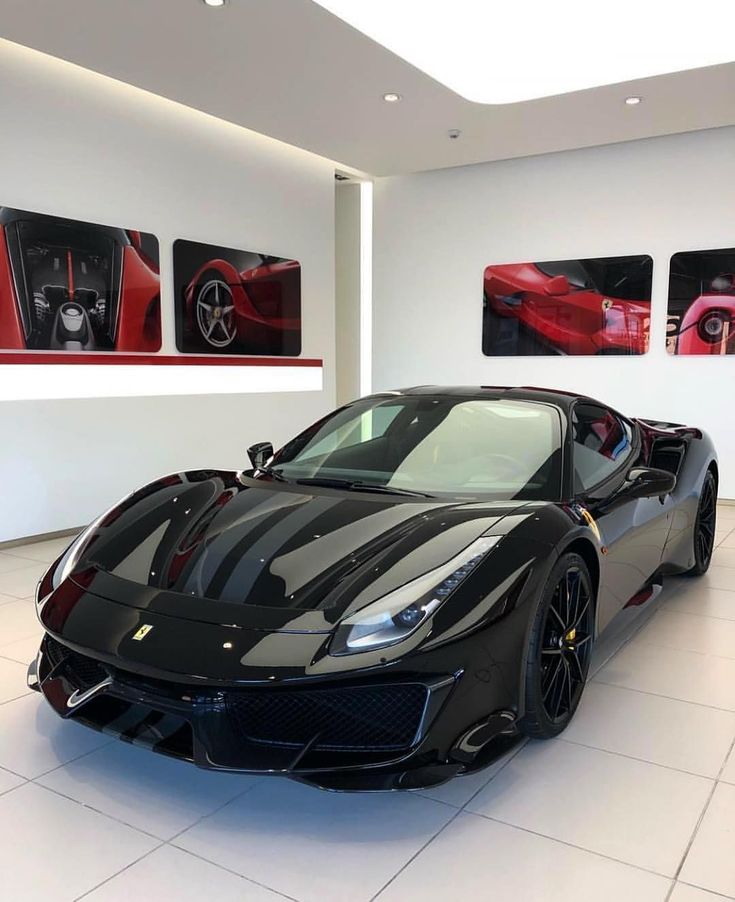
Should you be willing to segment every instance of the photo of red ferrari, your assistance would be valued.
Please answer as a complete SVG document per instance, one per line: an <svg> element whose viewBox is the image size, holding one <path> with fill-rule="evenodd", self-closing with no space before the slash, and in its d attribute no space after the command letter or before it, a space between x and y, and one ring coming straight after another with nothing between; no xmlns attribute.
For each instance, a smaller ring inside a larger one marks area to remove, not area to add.
<svg viewBox="0 0 735 902"><path fill-rule="evenodd" d="M301 351L301 266L296 260L181 240L174 242L174 275L177 301L176 318L177 347L184 353L206 353L281 356L298 356Z"/></svg>
<svg viewBox="0 0 735 902"><path fill-rule="evenodd" d="M158 241L152 234L83 222L0 206L0 349L18 351L84 351L155 352L161 348L160 278Z"/></svg>
<svg viewBox="0 0 735 902"><path fill-rule="evenodd" d="M677 253L670 258L667 346L669 353L679 355L726 355L735 353L735 248L704 251Z"/></svg>
<svg viewBox="0 0 735 902"><path fill-rule="evenodd" d="M648 255L544 262L531 262L487 266L484 272L483 328L482 349L486 356L574 355L639 355L647 352L649 343L652 260Z"/></svg>

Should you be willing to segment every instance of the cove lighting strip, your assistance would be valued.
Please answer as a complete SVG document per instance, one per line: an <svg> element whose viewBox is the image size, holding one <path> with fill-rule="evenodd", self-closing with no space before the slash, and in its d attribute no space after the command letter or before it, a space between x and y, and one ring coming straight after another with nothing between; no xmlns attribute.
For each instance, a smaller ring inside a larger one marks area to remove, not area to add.
<svg viewBox="0 0 735 902"><path fill-rule="evenodd" d="M527 0L523 2L482 0L315 0L320 6L469 101L487 104L507 104L735 61L735 2L728 0L669 3L651 0L617 0L605 3L586 0ZM385 90L401 91L394 74ZM405 93L403 107L410 104L411 96Z"/></svg>
<svg viewBox="0 0 735 902"><path fill-rule="evenodd" d="M205 365L190 366L158 364L154 365L138 364L112 365L87 363L83 365L65 364L50 365L29 363L0 365L0 401L56 400L65 399L136 397L179 395L270 393L322 391L322 365L273 365L239 366Z"/></svg>
<svg viewBox="0 0 735 902"><path fill-rule="evenodd" d="M372 391L372 351L373 339L372 335L373 315L373 182L360 182L360 310L359 321L360 325L359 348L360 361L359 374L359 387L361 396L369 395Z"/></svg>

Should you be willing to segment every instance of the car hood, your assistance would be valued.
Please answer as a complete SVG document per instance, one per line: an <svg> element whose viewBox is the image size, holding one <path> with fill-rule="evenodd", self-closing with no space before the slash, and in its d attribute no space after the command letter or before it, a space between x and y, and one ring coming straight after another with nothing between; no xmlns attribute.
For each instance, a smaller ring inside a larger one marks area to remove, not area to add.
<svg viewBox="0 0 735 902"><path fill-rule="evenodd" d="M226 471L198 471L167 477L138 491L104 516L92 529L70 579L82 589L117 602L178 617L260 629L312 632L330 631L339 619L448 560L484 533L502 531L502 519L518 520L523 502L451 502L283 484Z"/></svg>

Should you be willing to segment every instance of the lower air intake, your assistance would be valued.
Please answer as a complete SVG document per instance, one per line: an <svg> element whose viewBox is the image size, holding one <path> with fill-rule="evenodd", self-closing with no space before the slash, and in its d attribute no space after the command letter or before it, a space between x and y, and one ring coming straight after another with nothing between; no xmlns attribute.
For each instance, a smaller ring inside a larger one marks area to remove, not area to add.
<svg viewBox="0 0 735 902"><path fill-rule="evenodd" d="M406 684L330 689L273 690L232 693L226 697L226 706L234 728L245 741L270 745L299 747L317 738L312 748L316 751L385 751L406 749L412 745L418 732L427 698L427 689L422 684Z"/></svg>
<svg viewBox="0 0 735 902"><path fill-rule="evenodd" d="M108 673L100 663L64 646L48 634L45 641L45 650L51 664L55 666L63 661L65 666L79 689L86 689L97 685L107 677Z"/></svg>

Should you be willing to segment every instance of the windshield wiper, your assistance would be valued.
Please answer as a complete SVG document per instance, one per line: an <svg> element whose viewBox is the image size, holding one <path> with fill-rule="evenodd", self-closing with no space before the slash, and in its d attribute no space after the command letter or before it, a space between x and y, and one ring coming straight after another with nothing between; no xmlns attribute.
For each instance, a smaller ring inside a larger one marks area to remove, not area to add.
<svg viewBox="0 0 735 902"><path fill-rule="evenodd" d="M314 485L327 487L342 488L349 490L414 497L433 498L430 494L423 492L398 488L374 483L327 477L310 477L295 480L296 483L304 485Z"/></svg>

